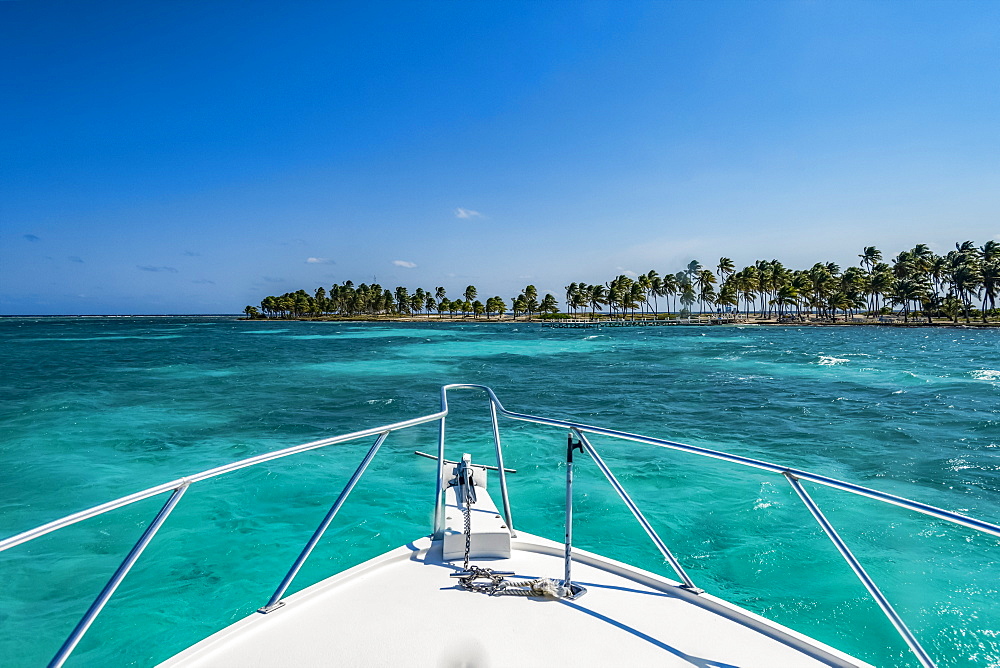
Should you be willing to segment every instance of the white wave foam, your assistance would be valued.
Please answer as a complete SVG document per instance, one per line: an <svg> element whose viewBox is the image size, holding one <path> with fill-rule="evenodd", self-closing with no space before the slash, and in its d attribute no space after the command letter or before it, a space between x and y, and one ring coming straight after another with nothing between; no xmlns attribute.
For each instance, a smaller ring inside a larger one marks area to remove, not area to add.
<svg viewBox="0 0 1000 668"><path fill-rule="evenodd" d="M989 381L1000 381L1000 370L981 369L970 372L970 375L975 379Z"/></svg>
<svg viewBox="0 0 1000 668"><path fill-rule="evenodd" d="M821 355L818 364L821 365L837 365L846 363L850 361L849 359L845 358L840 358L829 356L825 356Z"/></svg>

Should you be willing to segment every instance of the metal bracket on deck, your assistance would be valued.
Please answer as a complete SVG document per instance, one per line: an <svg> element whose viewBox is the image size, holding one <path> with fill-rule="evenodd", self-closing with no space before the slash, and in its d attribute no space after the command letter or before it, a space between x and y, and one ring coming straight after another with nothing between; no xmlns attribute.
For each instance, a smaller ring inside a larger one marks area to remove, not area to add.
<svg viewBox="0 0 1000 668"><path fill-rule="evenodd" d="M282 601L279 601L273 604L264 606L256 610L261 614L267 614L282 607L286 604Z"/></svg>
<svg viewBox="0 0 1000 668"><path fill-rule="evenodd" d="M565 594L560 597L569 600L574 600L582 596L588 592L586 588L579 584L570 582L567 588L565 586Z"/></svg>

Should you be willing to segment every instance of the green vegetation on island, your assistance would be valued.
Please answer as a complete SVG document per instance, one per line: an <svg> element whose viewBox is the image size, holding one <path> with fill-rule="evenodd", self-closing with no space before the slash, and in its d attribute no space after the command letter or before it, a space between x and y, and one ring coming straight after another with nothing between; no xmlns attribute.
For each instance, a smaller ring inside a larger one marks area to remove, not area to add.
<svg viewBox="0 0 1000 668"><path fill-rule="evenodd" d="M319 318L329 316L338 316L344 318L368 318L424 315L430 319L432 312L443 318L445 313L450 317L467 317L492 319L494 315L501 318L510 309L515 319L522 315L530 319L537 314L555 314L560 310L554 295L547 294L539 303L537 289L532 285L526 286L522 292L511 299L512 308L508 309L507 303L499 296L489 297L484 303L477 298L478 290L474 285L468 285L459 299L448 299L445 287L436 287L433 293L418 287L411 294L407 287L397 286L393 292L376 283L355 285L351 280L331 286L329 293L321 286L311 295L304 290L263 298L259 307L247 306L243 311L249 318Z"/></svg>
<svg viewBox="0 0 1000 668"><path fill-rule="evenodd" d="M778 260L760 260L737 271L732 260L723 256L714 268L705 268L695 259L680 271L659 275L655 270L636 276L620 275L603 284L571 283L565 288L566 314L594 318L607 307L609 318L635 318L637 310L645 317L658 318L708 313L743 319L835 321L860 316L884 320L901 316L905 324L915 317L930 323L936 318L953 322L998 319L996 299L1000 283L1000 243L991 240L978 248L971 240L956 244L955 249L943 255L934 254L925 243L899 253L887 264L880 250L870 245L859 256L859 265L842 269L833 262L817 263L807 270L786 269ZM304 290L264 298L258 307L248 306L243 310L249 318L369 318L410 316L442 317L502 318L509 310L514 318L556 317L561 310L556 297L547 293L539 302L537 288L529 284L507 304L499 295L480 302L477 288L470 284L458 299L450 300L442 286L430 291L397 286L393 292L377 284L367 285L348 281L325 290L322 286L311 295Z"/></svg>

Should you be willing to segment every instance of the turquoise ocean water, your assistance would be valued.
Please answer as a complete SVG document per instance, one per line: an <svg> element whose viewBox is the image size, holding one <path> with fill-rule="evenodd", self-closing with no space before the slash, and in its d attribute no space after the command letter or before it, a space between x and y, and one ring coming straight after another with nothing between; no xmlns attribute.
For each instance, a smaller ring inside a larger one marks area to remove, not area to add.
<svg viewBox="0 0 1000 668"><path fill-rule="evenodd" d="M535 325L244 322L231 318L10 318L0 320L0 537L146 487L257 453L437 411L439 386L456 381L491 385L508 409L576 420L731 451L841 478L996 522L1000 514L1000 331L953 329L699 327L554 331ZM700 587L883 667L918 665L781 477L666 449L595 438L605 458ZM358 441L275 462L193 486L74 654L70 666L151 665L262 606L371 443ZM810 485L810 491L941 666L1000 666L999 540L868 500ZM0 553L0 665L34 666L46 664L163 501L160 496ZM434 451L437 427L432 424L392 435L293 586L293 591L428 532L433 494L433 462L411 455L414 449ZM562 529L564 432L503 421L516 527L559 540ZM592 464L577 466L576 536L580 546L674 577ZM452 396L448 452L488 459L492 443L484 396L465 391Z"/></svg>

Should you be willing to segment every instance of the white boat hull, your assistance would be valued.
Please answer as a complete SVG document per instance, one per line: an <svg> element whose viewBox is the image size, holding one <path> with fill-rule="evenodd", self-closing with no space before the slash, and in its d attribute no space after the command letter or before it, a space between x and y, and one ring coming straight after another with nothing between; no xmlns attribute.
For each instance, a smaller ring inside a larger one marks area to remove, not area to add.
<svg viewBox="0 0 1000 668"><path fill-rule="evenodd" d="M254 614L217 633L160 665L165 667L232 666L501 666L701 666L707 668L806 668L810 666L871 667L828 646L708 594L692 594L671 580L582 550L573 550L573 580L587 587L587 595L575 600L483 595L462 590L450 576L462 565L442 560L441 543L424 538L387 553L316 584L285 599L284 606L268 614ZM509 559L477 562L497 569L517 571L514 579L561 576L563 565L563 545L519 531Z"/></svg>

